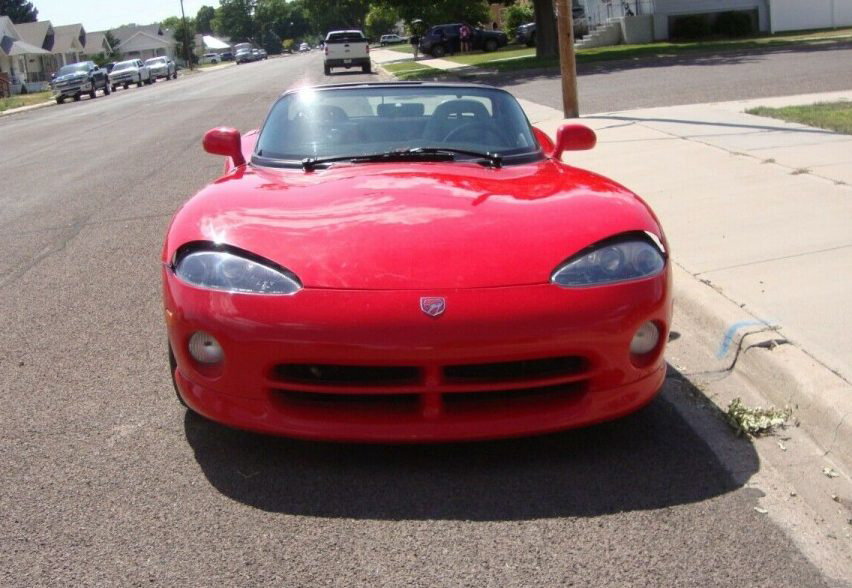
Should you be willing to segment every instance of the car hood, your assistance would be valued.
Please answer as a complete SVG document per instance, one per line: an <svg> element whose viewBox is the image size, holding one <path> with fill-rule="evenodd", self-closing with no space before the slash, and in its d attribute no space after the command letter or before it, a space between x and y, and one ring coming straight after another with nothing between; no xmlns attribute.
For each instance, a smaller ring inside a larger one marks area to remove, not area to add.
<svg viewBox="0 0 852 588"><path fill-rule="evenodd" d="M548 160L539 163L491 169L473 163L345 164L311 172L244 166L230 172L186 203L174 218L164 249L164 261L171 261L177 249L191 241L208 241L238 247L273 261L295 272L306 287L364 289L474 288L546 283L556 266L588 245L626 231L649 231L662 238L658 222L645 203L622 186L595 174Z"/></svg>
<svg viewBox="0 0 852 588"><path fill-rule="evenodd" d="M84 72L77 72L75 73L67 74L54 78L53 82L60 82L82 80L88 78L88 74Z"/></svg>

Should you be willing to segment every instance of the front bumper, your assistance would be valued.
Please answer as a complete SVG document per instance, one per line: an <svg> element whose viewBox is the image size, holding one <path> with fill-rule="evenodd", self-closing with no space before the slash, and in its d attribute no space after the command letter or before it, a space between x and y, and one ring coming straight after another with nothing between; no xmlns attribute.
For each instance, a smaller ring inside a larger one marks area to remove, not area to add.
<svg viewBox="0 0 852 588"><path fill-rule="evenodd" d="M651 402L666 376L663 349L671 320L670 275L607 287L569 290L550 285L443 291L353 291L305 289L291 297L268 297L210 292L185 285L164 267L164 301L169 338L176 360L175 381L181 396L193 410L223 424L261 432L311 439L384 442L425 442L486 439L542 433L588 425L626 415ZM213 368L196 363L188 353L187 342L198 329L213 334L224 348L225 360ZM653 352L640 359L630 357L629 344L637 328L652 319L661 331L661 342ZM447 312L434 319L419 310L420 296L444 296ZM391 371L395 378L352 381L323 376L331 368L362 375ZM567 358L563 369L536 373L516 366L547 365L551 358Z"/></svg>
<svg viewBox="0 0 852 588"><path fill-rule="evenodd" d="M129 74L124 74L116 76L110 76L109 80L111 85L119 85L124 84L135 83L139 79L139 75L134 73Z"/></svg>
<svg viewBox="0 0 852 588"><path fill-rule="evenodd" d="M169 77L170 73L168 68L160 68L156 69L151 69L150 74L152 78L165 78Z"/></svg>
<svg viewBox="0 0 852 588"><path fill-rule="evenodd" d="M91 91L93 87L92 82L88 81L59 84L54 85L53 90L54 96L74 96L83 93L87 93Z"/></svg>

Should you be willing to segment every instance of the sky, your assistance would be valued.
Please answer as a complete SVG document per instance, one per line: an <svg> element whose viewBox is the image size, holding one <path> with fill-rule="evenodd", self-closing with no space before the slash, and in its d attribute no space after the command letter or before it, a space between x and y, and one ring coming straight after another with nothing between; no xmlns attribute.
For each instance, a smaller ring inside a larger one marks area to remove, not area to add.
<svg viewBox="0 0 852 588"><path fill-rule="evenodd" d="M38 11L38 21L50 20L54 26L81 23L86 31L99 31L130 23L147 24L160 21L169 16L180 16L181 12L180 0L30 0ZM183 0L186 17L195 16L201 5L218 6L218 0Z"/></svg>

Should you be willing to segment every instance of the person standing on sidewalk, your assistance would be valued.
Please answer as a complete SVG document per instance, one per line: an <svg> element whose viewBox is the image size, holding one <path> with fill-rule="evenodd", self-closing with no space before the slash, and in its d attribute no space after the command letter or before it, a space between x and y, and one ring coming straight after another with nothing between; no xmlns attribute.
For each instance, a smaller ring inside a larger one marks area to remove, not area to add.
<svg viewBox="0 0 852 588"><path fill-rule="evenodd" d="M470 51L470 36L471 32L470 28L467 24L463 23L459 29L460 39L460 52L465 53Z"/></svg>

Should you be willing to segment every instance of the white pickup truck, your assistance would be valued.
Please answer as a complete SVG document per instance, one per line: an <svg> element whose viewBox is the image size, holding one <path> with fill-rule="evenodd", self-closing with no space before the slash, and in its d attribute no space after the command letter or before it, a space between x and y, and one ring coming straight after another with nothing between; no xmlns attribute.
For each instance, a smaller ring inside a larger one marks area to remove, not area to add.
<svg viewBox="0 0 852 588"><path fill-rule="evenodd" d="M330 31L326 36L325 43L324 70L326 75L330 75L333 67L343 67L348 68L361 66L363 73L371 73L371 66L368 42L362 31L358 30Z"/></svg>

